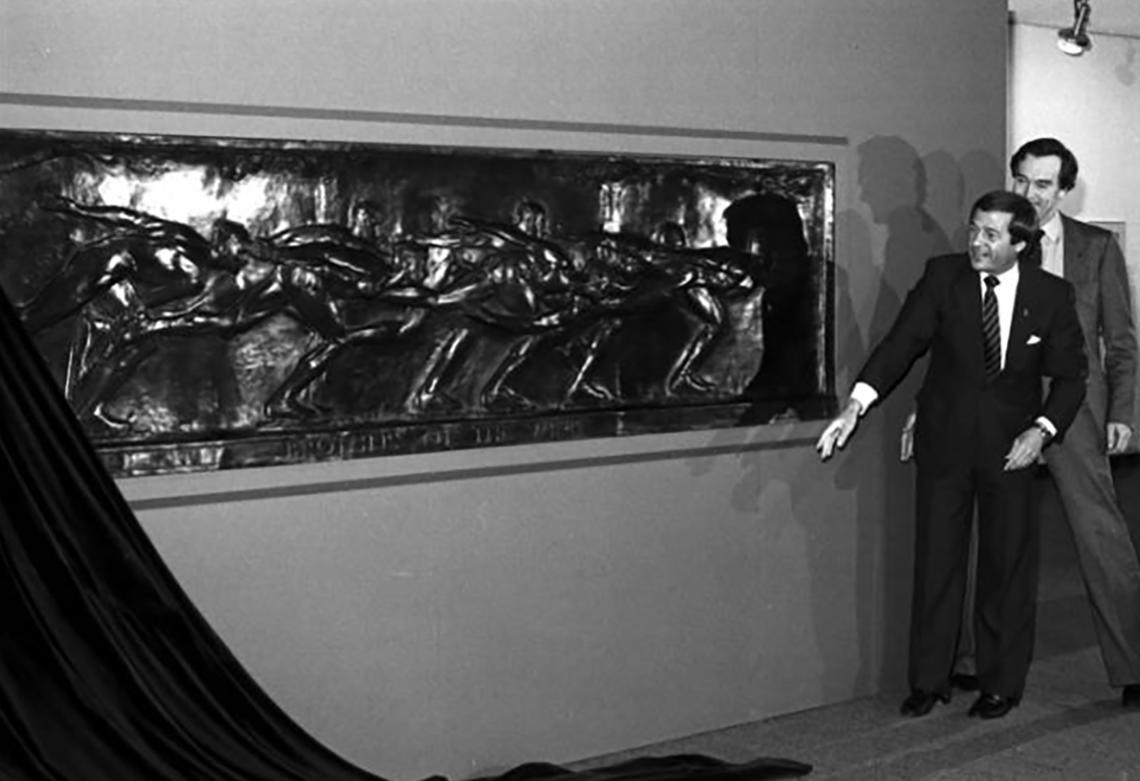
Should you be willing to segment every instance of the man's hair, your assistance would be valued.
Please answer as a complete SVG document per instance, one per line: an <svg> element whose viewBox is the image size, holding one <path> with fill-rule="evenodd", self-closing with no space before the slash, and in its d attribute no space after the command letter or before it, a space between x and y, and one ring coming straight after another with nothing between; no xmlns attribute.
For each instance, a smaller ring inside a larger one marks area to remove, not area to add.
<svg viewBox="0 0 1140 781"><path fill-rule="evenodd" d="M1075 156L1064 144L1055 138L1044 137L1032 140L1024 144L1015 152L1010 161L1011 174L1016 178L1020 166L1027 156L1039 157L1058 156L1061 164L1058 179L1058 184L1060 188L1067 191L1074 188L1078 174L1078 164Z"/></svg>
<svg viewBox="0 0 1140 781"><path fill-rule="evenodd" d="M1025 197L1009 191L996 190L984 194L975 201L970 213L970 221L980 212L997 212L1011 215L1009 230L1012 243L1025 242L1025 247L1019 254L1019 259L1023 262L1040 262L1039 249L1039 240L1041 232L1038 228L1036 212L1033 206Z"/></svg>

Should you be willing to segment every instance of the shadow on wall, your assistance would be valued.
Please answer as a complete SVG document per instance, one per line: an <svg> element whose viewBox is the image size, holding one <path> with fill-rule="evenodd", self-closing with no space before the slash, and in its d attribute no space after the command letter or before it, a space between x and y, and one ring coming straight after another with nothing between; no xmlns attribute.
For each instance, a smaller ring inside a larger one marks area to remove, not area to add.
<svg viewBox="0 0 1140 781"><path fill-rule="evenodd" d="M1126 87L1131 87L1136 83L1137 75L1136 69L1137 53L1137 47L1134 40L1129 38L1123 60L1114 70L1114 74L1119 82Z"/></svg>
<svg viewBox="0 0 1140 781"><path fill-rule="evenodd" d="M955 250L965 251L967 247L967 228L968 216L966 212L972 204L981 194L996 189L1010 186L1010 178L1005 160L999 160L985 150L973 150L963 155L959 160L959 167L963 177L964 195L960 212L955 222L954 242Z"/></svg>
<svg viewBox="0 0 1140 781"><path fill-rule="evenodd" d="M966 249L966 212L979 194L1002 186L1002 165L989 153L974 149L957 159L944 150L931 151L924 159L908 141L896 136L875 136L857 146L859 195L870 211L873 224L885 232L880 269L873 270L874 258L863 264L853 257L847 267L853 278L862 273L872 273L878 286L865 344L848 344L842 354L851 360L855 372L893 324L907 293L916 283L928 258ZM871 478L870 469L884 470L870 485L888 487L881 497L874 491L857 491L856 520L861 531L858 584L859 593L873 596L877 583L883 583L882 607L860 600L861 611L883 610L885 631L881 670L865 670L862 675L886 682L885 688L902 688L905 674L911 586L913 526L913 465L899 462L899 435L926 370L925 359L921 359L888 399L864 421L871 424L856 442L857 449L839 463L838 483L843 487ZM859 217L853 213L845 218L853 228ZM873 622L860 619L859 627L875 626ZM861 643L868 648L876 641L873 637Z"/></svg>
<svg viewBox="0 0 1140 781"><path fill-rule="evenodd" d="M965 179L961 167L953 155L944 150L935 150L922 158L921 163L925 188L922 201L931 217L949 233L949 249L953 252L960 252L966 249L963 217L966 195Z"/></svg>
<svg viewBox="0 0 1140 781"><path fill-rule="evenodd" d="M905 379L893 398L866 417L860 431L836 463L836 484L842 491L854 494L856 540L856 623L861 662L856 684L862 690L892 689L904 674L909 601L913 492L911 477L898 461L898 433L917 386L913 376ZM906 293L921 273L923 258L949 250L945 232L923 206L928 184L922 162L915 148L899 136L876 136L858 145L858 194L866 209L848 208L839 215L847 244L845 272L837 275L837 331L848 335L838 347L849 368L851 379L892 324ZM819 603L815 620L826 621L828 605ZM855 311L862 301L873 302L869 322L865 311ZM842 324L870 322L865 333ZM837 388L841 398L850 389ZM881 493L875 486L891 487Z"/></svg>
<svg viewBox="0 0 1140 781"><path fill-rule="evenodd" d="M956 160L950 153L936 149L923 159L909 142L897 136L876 136L859 145L859 198L868 206L874 225L884 230L882 264L877 274L872 270L874 259L862 266L855 257L848 267L853 278L863 270L875 276L878 286L865 344L849 344L843 354L859 366L891 327L906 295L921 275L927 258L966 249L966 211L979 193L1002 186L1001 166L990 154L974 150ZM841 486L870 479L870 469L884 470L872 484L889 487L881 497L873 491L857 491L856 511L859 528L878 531L860 534L858 590L872 596L877 583L882 583L885 634L881 670L865 670L862 677L878 677L888 688L903 687L910 605L913 528L913 466L899 462L899 439L904 419L911 410L926 367L921 359L883 405L864 421L872 424L839 466L838 481ZM879 607L860 600L860 609L869 612ZM859 626L874 626L873 622L860 620ZM869 647L876 641L868 638L862 645ZM859 218L853 213L847 221L853 223Z"/></svg>

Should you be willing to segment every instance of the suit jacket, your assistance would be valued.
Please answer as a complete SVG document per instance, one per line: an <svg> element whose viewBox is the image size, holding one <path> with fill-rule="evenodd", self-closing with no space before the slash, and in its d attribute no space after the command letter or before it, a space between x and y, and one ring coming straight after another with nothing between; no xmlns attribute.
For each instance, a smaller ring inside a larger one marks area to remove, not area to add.
<svg viewBox="0 0 1140 781"><path fill-rule="evenodd" d="M915 435L915 455L918 468L945 469L973 456L984 408L986 424L994 424L1007 445L1043 414L1057 427L1059 438L1072 421L1084 398L1087 363L1071 284L1036 267L1022 264L1003 371L989 386L986 381L981 323L981 290L978 272L972 268L967 254L940 256L928 261L923 276L909 294L891 330L873 352L858 378L886 396L921 355L930 352L929 367L919 394ZM1053 379L1045 396L1042 378Z"/></svg>
<svg viewBox="0 0 1140 781"><path fill-rule="evenodd" d="M1064 243L1063 276L1075 287L1077 313L1085 338L1085 350L1089 360L1089 378L1086 399L1102 431L1108 421L1132 424L1137 366L1137 346L1133 323L1128 276L1121 249L1110 232L1062 215Z"/></svg>

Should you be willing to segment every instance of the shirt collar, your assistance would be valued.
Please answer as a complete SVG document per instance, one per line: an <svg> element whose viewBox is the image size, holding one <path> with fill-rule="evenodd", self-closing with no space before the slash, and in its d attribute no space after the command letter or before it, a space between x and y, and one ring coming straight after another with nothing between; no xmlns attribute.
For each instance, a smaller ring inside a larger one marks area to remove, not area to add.
<svg viewBox="0 0 1140 781"><path fill-rule="evenodd" d="M1000 280L1001 286L1007 286L1010 288L1016 287L1019 281L1020 273L1020 262L1015 262L1010 268L1003 272L995 274L994 273L985 271L979 272L979 279L984 283L984 277L991 275L995 276Z"/></svg>
<svg viewBox="0 0 1140 781"><path fill-rule="evenodd" d="M1062 225L1060 213L1055 211L1051 218L1040 228L1051 241L1055 242L1061 237L1062 231Z"/></svg>

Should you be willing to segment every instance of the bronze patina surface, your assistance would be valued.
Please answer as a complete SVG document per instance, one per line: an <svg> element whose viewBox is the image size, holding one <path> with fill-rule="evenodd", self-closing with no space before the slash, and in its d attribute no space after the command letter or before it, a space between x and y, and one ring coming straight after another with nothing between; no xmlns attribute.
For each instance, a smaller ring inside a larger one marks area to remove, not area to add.
<svg viewBox="0 0 1140 781"><path fill-rule="evenodd" d="M735 425L827 415L831 407L831 283L834 171L830 162L613 156L607 154L40 132L0 132L0 281L109 468L118 476L191 471Z"/></svg>

